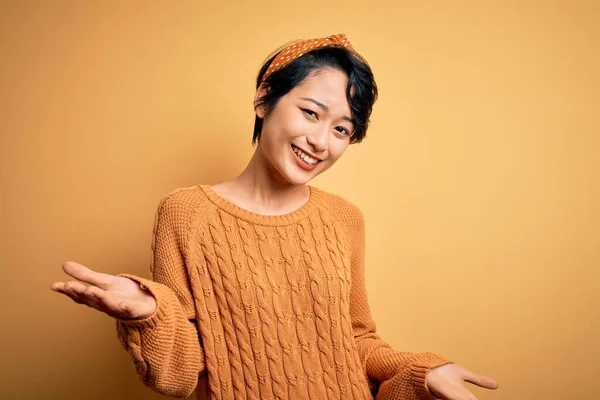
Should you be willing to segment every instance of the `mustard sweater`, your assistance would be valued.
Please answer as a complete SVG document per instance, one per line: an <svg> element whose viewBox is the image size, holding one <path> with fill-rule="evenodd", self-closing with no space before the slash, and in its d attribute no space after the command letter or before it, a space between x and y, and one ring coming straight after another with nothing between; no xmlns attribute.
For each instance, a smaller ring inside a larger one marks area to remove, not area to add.
<svg viewBox="0 0 600 400"><path fill-rule="evenodd" d="M146 319L116 320L118 339L132 357L139 377L147 386L167 396L186 397L196 390L197 399L373 399L372 390L378 387L377 399L434 399L425 384L427 371L450 361L433 354L395 351L376 334L375 324L370 313L365 286L365 235L363 215L358 208L340 197L310 186L310 200L295 212L278 216L259 215L241 208L219 196L207 184L175 190L162 200L156 213L152 244L153 256L150 279L121 274L138 282L157 298L157 311Z"/></svg>

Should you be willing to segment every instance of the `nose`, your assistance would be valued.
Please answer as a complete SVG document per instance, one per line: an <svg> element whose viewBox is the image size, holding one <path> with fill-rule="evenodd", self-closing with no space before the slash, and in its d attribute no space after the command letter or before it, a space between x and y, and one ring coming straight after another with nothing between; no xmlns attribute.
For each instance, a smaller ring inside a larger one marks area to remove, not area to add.
<svg viewBox="0 0 600 400"><path fill-rule="evenodd" d="M328 128L324 126L317 129L315 129L311 134L307 135L307 141L309 145L311 145L316 153L320 153L326 151L328 146Z"/></svg>

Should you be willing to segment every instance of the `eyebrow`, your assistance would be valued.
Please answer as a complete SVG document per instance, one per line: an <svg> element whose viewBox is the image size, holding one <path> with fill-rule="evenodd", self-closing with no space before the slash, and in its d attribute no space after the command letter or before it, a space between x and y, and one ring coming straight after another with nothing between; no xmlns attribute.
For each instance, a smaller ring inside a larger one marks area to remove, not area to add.
<svg viewBox="0 0 600 400"><path fill-rule="evenodd" d="M303 100L308 101L313 103L322 109L327 112L329 112L329 107L326 105L314 99L306 97L302 97L301 100ZM350 117L346 116L343 116L342 119L343 119L353 124L354 124L354 120Z"/></svg>

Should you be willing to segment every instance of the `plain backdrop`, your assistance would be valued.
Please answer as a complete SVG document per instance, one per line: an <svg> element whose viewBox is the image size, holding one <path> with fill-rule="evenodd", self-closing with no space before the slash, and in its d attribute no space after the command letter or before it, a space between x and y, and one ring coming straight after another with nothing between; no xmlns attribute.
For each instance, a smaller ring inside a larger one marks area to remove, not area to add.
<svg viewBox="0 0 600 400"><path fill-rule="evenodd" d="M495 377L502 385L496 393L473 389L480 399L589 399L598 397L600 224L600 55L600 6L595 1L326 1L91 1L0 1L0 336L0 397L4 399L160 399L137 380L131 360L116 340L114 321L49 290L50 282L63 279L62 262L72 259L106 273L128 272L148 276L152 221L160 198L178 187L217 183L241 172L252 153L254 77L269 53L290 40L345 32L357 50L370 62L381 91L365 142L351 147L338 164L312 184L347 198L363 210L367 223L367 282L372 311L382 337L399 350L437 352L477 372Z"/></svg>

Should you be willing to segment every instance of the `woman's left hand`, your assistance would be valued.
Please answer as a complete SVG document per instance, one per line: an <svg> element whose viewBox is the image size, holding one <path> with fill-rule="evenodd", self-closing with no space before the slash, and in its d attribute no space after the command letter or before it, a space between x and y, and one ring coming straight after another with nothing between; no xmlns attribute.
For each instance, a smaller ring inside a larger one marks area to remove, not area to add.
<svg viewBox="0 0 600 400"><path fill-rule="evenodd" d="M447 364L442 366L434 368L428 373L426 378L427 386L432 393L438 398L446 400L477 400L477 397L468 390L463 384L465 381L487 389L497 389L499 385L496 381L490 378L473 373L455 364Z"/></svg>

